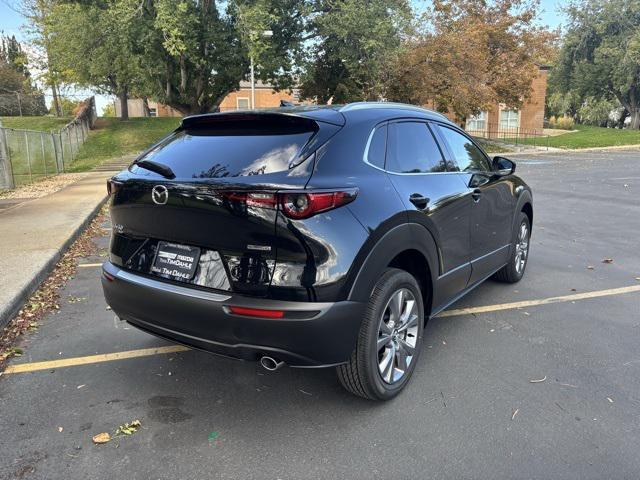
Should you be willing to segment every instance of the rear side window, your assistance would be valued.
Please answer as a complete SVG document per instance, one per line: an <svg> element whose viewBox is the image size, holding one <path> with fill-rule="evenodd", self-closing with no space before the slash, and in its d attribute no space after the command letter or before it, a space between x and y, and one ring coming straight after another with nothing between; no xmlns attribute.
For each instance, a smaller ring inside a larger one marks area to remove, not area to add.
<svg viewBox="0 0 640 480"><path fill-rule="evenodd" d="M367 157L367 162L381 169L384 169L387 137L387 126L383 125L375 129L368 146Z"/></svg>
<svg viewBox="0 0 640 480"><path fill-rule="evenodd" d="M491 170L487 159L480 149L469 139L465 136L447 127L437 126L445 139L453 157L451 160L454 161L453 170L457 171L476 172L490 171Z"/></svg>
<svg viewBox="0 0 640 480"><path fill-rule="evenodd" d="M386 162L386 170L397 173L429 173L446 171L444 160L436 142L426 123L418 122L398 122L389 125L388 144Z"/></svg>
<svg viewBox="0 0 640 480"><path fill-rule="evenodd" d="M151 150L144 158L170 167L178 178L190 178L197 179L235 177L266 174L289 170L289 163L297 157L300 151L315 133L313 125L307 122L294 122L288 119L278 120L266 119L239 121L217 121L210 124L204 123L176 131Z"/></svg>

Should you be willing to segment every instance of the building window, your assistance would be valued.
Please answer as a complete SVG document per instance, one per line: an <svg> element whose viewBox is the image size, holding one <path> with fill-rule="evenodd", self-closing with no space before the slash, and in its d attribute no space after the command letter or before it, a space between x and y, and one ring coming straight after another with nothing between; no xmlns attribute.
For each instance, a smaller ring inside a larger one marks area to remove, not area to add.
<svg viewBox="0 0 640 480"><path fill-rule="evenodd" d="M485 131L487 126L487 122L488 112L484 111L477 115L469 118L466 123L466 131Z"/></svg>
<svg viewBox="0 0 640 480"><path fill-rule="evenodd" d="M501 130L512 129L517 129L519 126L519 111L511 109L512 110L508 110L500 110L499 118L500 128Z"/></svg>
<svg viewBox="0 0 640 480"><path fill-rule="evenodd" d="M237 108L241 110L248 109L250 108L249 103L249 98L247 97L237 97Z"/></svg>
<svg viewBox="0 0 640 480"><path fill-rule="evenodd" d="M157 117L157 109L155 108L149 108L149 116L152 117Z"/></svg>

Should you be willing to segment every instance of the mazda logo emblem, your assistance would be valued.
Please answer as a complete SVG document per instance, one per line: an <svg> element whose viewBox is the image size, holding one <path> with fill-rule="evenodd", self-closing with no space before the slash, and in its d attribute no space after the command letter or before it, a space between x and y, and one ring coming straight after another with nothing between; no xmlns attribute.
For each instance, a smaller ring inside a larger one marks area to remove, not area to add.
<svg viewBox="0 0 640 480"><path fill-rule="evenodd" d="M162 205L166 204L168 200L168 188L163 185L155 185L152 190L152 199L155 204Z"/></svg>

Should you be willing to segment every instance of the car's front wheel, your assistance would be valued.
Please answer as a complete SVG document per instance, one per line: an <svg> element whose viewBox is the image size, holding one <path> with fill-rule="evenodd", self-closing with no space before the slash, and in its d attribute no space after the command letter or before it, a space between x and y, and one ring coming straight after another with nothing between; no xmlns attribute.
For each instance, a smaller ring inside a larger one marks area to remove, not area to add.
<svg viewBox="0 0 640 480"><path fill-rule="evenodd" d="M424 319L424 309L421 291L416 279L405 271L389 267L384 273L375 286L364 317L356 347L348 363L337 367L338 378L343 386L352 393L373 400L387 400L398 394L408 382L414 370L421 348Z"/></svg>

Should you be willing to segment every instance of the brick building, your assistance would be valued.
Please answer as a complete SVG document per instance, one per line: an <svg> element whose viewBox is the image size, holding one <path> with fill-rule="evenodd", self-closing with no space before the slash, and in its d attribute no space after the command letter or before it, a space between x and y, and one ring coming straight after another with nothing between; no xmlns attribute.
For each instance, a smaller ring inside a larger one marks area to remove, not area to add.
<svg viewBox="0 0 640 480"><path fill-rule="evenodd" d="M273 86L257 81L255 87L255 108L259 109L264 108L279 107L282 100L297 104L301 103L299 97L299 90L295 88L289 91L287 90L277 91L273 89ZM179 117L183 116L180 112L169 106L149 100L148 102L149 110L149 115L145 115L143 100L138 98L128 99L129 117L142 117L146 116L159 117ZM229 93L223 100L220 105L220 111L239 110L251 109L251 89L250 82L246 81L240 81L240 88L236 91ZM115 100L115 108L116 116L121 116L119 101Z"/></svg>
<svg viewBox="0 0 640 480"><path fill-rule="evenodd" d="M547 84L547 78L550 67L546 66L538 66L538 76L533 80L531 94L519 110L506 108L503 104L496 104L486 111L482 112L477 116L467 119L465 129L474 135L492 138L515 134L522 136L541 135L544 127L544 114Z"/></svg>

